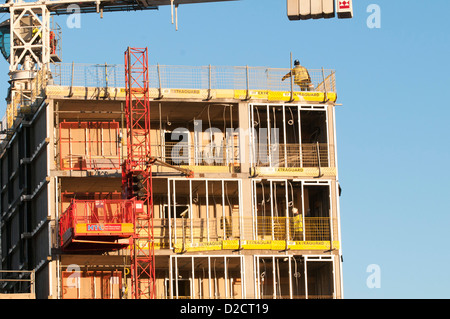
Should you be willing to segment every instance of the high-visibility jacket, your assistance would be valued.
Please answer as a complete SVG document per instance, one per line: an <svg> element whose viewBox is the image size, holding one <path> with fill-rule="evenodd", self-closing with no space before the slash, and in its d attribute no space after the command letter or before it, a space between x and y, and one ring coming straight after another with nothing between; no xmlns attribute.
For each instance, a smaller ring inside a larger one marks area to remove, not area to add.
<svg viewBox="0 0 450 319"><path fill-rule="evenodd" d="M302 231L303 226L302 221L302 216L300 214L296 214L293 219L293 225L294 231L298 232Z"/></svg>
<svg viewBox="0 0 450 319"><path fill-rule="evenodd" d="M294 83L298 85L311 82L311 79L309 74L306 68L300 65L296 65L292 70L292 74L294 79ZM291 76L291 72L288 72L282 79L283 81Z"/></svg>
<svg viewBox="0 0 450 319"><path fill-rule="evenodd" d="M299 66L294 67L293 71L294 77L294 83L296 84L300 84L306 82L311 82L311 80L308 72L306 68L302 66L298 65Z"/></svg>
<svg viewBox="0 0 450 319"><path fill-rule="evenodd" d="M38 28L36 26L34 29L33 27L32 34L33 38L37 32L38 33L39 32L38 38L42 37L41 36L41 33L40 33Z"/></svg>

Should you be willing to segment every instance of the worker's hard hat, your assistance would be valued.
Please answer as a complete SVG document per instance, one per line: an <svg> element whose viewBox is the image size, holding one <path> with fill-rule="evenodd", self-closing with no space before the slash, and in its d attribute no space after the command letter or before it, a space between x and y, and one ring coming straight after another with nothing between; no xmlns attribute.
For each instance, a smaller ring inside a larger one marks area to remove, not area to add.
<svg viewBox="0 0 450 319"><path fill-rule="evenodd" d="M295 60L294 63L294 65L300 65L300 64L299 60Z"/></svg>

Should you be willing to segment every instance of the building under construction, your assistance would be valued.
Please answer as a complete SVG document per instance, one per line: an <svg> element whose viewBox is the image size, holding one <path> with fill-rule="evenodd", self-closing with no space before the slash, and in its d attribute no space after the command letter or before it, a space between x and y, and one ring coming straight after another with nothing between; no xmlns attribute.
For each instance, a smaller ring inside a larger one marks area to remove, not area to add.
<svg viewBox="0 0 450 319"><path fill-rule="evenodd" d="M335 115L336 95L335 71L326 69L308 70L308 78L300 83L293 68L213 66L196 67L149 64L147 49L124 48L124 65L60 63L56 50L51 50L49 63L32 72L32 76L15 78L8 100L7 112L2 122L2 140L0 155L1 278L10 280L0 282L0 292L6 294L29 293L30 297L61 299L109 298L205 299L286 298L295 299L342 298L343 294Z"/></svg>

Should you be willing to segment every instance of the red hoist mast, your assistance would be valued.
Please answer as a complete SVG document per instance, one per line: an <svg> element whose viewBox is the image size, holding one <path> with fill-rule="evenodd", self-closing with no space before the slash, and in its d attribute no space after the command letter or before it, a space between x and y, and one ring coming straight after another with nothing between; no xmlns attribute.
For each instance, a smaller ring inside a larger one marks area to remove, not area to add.
<svg viewBox="0 0 450 319"><path fill-rule="evenodd" d="M125 199L136 198L142 206L141 210L134 215L134 234L131 246L131 263L132 295L134 299L153 299L155 295L155 270L153 220L153 207L151 161L150 124L149 82L148 69L148 55L147 48L128 48L125 53L126 122L127 132L127 157L122 166L122 190Z"/></svg>

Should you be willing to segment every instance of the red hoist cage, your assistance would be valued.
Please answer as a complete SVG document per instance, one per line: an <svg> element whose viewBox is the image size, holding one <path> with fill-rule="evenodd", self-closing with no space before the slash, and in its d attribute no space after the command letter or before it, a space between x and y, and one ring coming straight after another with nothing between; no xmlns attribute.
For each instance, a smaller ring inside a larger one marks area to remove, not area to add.
<svg viewBox="0 0 450 319"><path fill-rule="evenodd" d="M150 114L149 91L148 60L147 48L127 48L125 55L126 121L127 131L127 156L122 166L122 189L124 197L128 199L136 197L144 203L143 213L135 214L133 242L131 246L131 264L132 294L134 299L153 299L155 295L155 272L153 220L153 203L152 188L151 167L149 160L151 156L150 137ZM140 189L136 195L136 180Z"/></svg>

